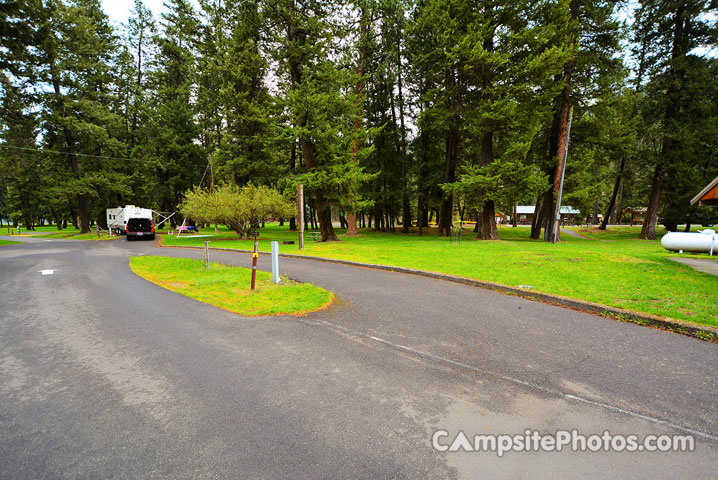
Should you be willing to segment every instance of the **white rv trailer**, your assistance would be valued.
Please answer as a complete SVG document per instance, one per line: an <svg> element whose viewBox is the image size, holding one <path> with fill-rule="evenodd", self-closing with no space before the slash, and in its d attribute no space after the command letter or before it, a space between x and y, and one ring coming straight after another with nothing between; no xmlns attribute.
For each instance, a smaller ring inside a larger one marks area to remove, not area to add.
<svg viewBox="0 0 718 480"><path fill-rule="evenodd" d="M114 209L107 209L107 221L108 229L117 234L123 234L127 232L127 226L130 219L147 219L151 224L153 220L153 210L141 208L133 205L127 205L124 207L118 207Z"/></svg>

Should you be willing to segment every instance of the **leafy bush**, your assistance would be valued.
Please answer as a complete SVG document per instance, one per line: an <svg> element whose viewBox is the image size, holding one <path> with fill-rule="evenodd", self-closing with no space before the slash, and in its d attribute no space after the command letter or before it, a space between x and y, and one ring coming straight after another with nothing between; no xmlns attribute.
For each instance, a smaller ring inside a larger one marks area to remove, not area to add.
<svg viewBox="0 0 718 480"><path fill-rule="evenodd" d="M276 190L269 187L249 185L242 187L226 184L212 190L199 188L187 192L183 202L180 206L181 213L196 222L209 224L213 223L225 225L232 230L236 232L239 238L245 238L258 229L260 222L280 218L285 218L294 214L294 205Z"/></svg>

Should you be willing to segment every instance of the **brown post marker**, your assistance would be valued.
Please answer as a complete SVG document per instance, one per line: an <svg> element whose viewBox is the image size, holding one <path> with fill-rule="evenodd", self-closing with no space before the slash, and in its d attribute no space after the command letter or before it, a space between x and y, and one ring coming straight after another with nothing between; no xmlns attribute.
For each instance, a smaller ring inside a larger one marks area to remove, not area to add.
<svg viewBox="0 0 718 480"><path fill-rule="evenodd" d="M252 263L251 286L251 290L255 290L256 275L256 271L258 255L258 240L255 236L254 247L252 257Z"/></svg>
<svg viewBox="0 0 718 480"><path fill-rule="evenodd" d="M304 198L303 185L298 183L298 195L297 199L298 203L298 220L299 242L299 250L302 250L304 247Z"/></svg>

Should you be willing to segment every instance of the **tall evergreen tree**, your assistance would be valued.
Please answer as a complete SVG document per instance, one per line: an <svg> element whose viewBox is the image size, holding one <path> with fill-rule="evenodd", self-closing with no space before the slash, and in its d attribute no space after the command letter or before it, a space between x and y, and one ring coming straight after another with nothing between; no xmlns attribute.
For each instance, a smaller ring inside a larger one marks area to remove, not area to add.
<svg viewBox="0 0 718 480"><path fill-rule="evenodd" d="M198 184L206 167L205 151L198 143L201 131L196 121L197 111L194 99L196 80L196 45L199 26L195 11L188 0L172 0L168 3L169 11L163 14L161 20L162 31L154 37L157 51L149 82L155 98L147 114L147 123L143 137L133 151L133 156L145 163L155 199L154 207L170 212L175 211L185 191Z"/></svg>
<svg viewBox="0 0 718 480"><path fill-rule="evenodd" d="M306 172L297 178L312 194L316 207L322 241L338 240L332 224L331 204L343 209L356 208L359 186L370 178L360 166L362 158L372 150L363 144L366 137L365 128L356 129L356 91L350 88L354 81L354 73L340 67L336 62L342 57L336 46L338 42L336 23L339 13L335 2L285 0L280 2L265 2L265 8L274 26L274 43L281 46L277 58L284 77L282 107L289 114L289 124L285 130L285 137L291 140L298 139ZM359 139L360 149L355 153L351 153L355 138Z"/></svg>
<svg viewBox="0 0 718 480"><path fill-rule="evenodd" d="M642 2L636 14L637 33L647 38L637 38L637 43L646 45L648 50L643 52L648 75L650 79L648 97L658 114L653 116L660 131L659 148L656 155L646 215L641 234L642 239L656 239L655 226L660 206L661 196L667 172L674 176L683 174L681 165L690 161L693 146L691 141L695 99L687 94L693 90L694 77L706 78L701 70L706 71L705 64L692 53L695 48L709 44L714 46L717 36L716 24L705 15L718 6L715 1L650 0ZM703 87L710 87L713 82L709 82Z"/></svg>
<svg viewBox="0 0 718 480"><path fill-rule="evenodd" d="M435 87L426 92L431 108L423 111L419 126L445 130L446 157L443 183L445 193L439 213L439 234L448 234L453 212L453 196L457 194L473 202L472 206L481 212L479 238L498 239L494 215L496 201L506 201L508 193L522 190L520 184L514 189L515 179L525 181L523 190L540 185L542 177L534 175L532 167L524 165L530 145L547 115L550 99L557 94L550 81L568 57L560 44L556 45L557 32L553 24L536 20L550 18L555 9L549 2L484 2L478 5L458 0L438 0L426 3L425 18L420 18L418 25L422 23L442 42L430 46L418 63L430 73ZM458 168L462 178L455 184L453 177Z"/></svg>
<svg viewBox="0 0 718 480"><path fill-rule="evenodd" d="M555 20L556 24L562 28L562 37L559 41L570 46L571 53L564 65L562 74L556 76L556 82L563 88L555 100L553 117L550 127L546 129L546 142L548 149L544 162L544 171L550 175L551 186L537 202L532 229L532 238L539 238L543 227L546 241L560 240L560 231L554 232L554 214L563 168L563 160L568 144L567 128L570 107L577 105L578 101L591 102L595 96L596 84L606 75L613 76L616 69L621 69L621 63L616 54L619 50L622 33L621 22L614 16L620 3L604 0L572 0L559 2L560 11Z"/></svg>
<svg viewBox="0 0 718 480"><path fill-rule="evenodd" d="M258 1L239 1L231 0L225 5L226 13L223 17L226 24L226 34L219 37L218 56L215 68L210 68L201 75L214 75L218 85L217 99L219 111L217 117L222 123L217 125L219 145L211 160L217 167L217 174L221 179L243 185L248 183L274 185L287 173L288 165L281 164L273 129L274 114L271 96L267 84L268 60L262 50L263 42L262 33L265 27L265 20Z"/></svg>
<svg viewBox="0 0 718 480"><path fill-rule="evenodd" d="M119 162L113 158L125 155L126 147L116 133L122 131L122 117L113 110L115 93L114 58L117 47L117 38L97 0L78 0L75 4L67 5L57 2L48 2L38 19L38 77L40 82L49 86L51 90L43 96L44 143L47 147L65 152L63 161L69 168L61 183L66 196L72 198L76 209L78 225L82 232L89 232L90 213L94 206L97 218L103 205L93 200L112 191L122 191L125 187L125 177L116 171Z"/></svg>

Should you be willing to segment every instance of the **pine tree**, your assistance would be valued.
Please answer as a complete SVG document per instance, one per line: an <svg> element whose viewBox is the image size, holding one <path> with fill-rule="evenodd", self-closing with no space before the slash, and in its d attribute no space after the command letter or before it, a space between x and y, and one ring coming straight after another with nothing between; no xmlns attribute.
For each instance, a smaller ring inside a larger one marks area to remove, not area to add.
<svg viewBox="0 0 718 480"><path fill-rule="evenodd" d="M30 95L10 82L4 75L1 79L2 93L0 105L0 116L2 123L0 130L1 147L0 152L0 169L2 180L0 186L6 195L5 200L6 205L3 213L11 219L22 222L26 229L33 230L38 218L41 214L41 204L46 179L43 174L44 166L44 157L36 151L36 140L39 130L37 114L32 113L32 99Z"/></svg>
<svg viewBox="0 0 718 480"><path fill-rule="evenodd" d="M331 205L335 203L339 208L360 210L362 206L358 197L359 186L370 178L361 167L362 158L371 153L371 148L364 146L365 128L355 129L356 109L356 92L350 88L354 80L351 72L336 65L342 53L335 48L337 38L336 23L338 16L335 3L329 2L285 0L281 2L264 3L274 27L274 43L283 47L276 50L284 79L281 106L289 114L289 123L284 130L285 137L291 140L298 138L306 172L296 178L312 193L316 206L322 241L338 240L332 225ZM360 149L355 153L351 153L355 138L359 140Z"/></svg>
<svg viewBox="0 0 718 480"><path fill-rule="evenodd" d="M206 168L205 151L197 142L200 137L201 130L196 121L197 111L193 98L196 81L196 50L198 23L195 11L187 0L171 0L169 12L163 14L161 20L162 32L153 38L157 50L149 82L155 96L154 101L148 108L144 134L133 151L133 156L147 166L146 176L153 180L146 186L152 190L156 205L161 211L174 212L185 191L198 184Z"/></svg>
<svg viewBox="0 0 718 480"><path fill-rule="evenodd" d="M549 81L560 69L567 56L565 51L554 41L557 34L555 26L535 20L550 17L554 7L544 2L484 2L479 6L459 0L437 0L424 5L425 18L420 17L415 27L435 35L436 43L429 45L416 63L427 72L426 79L434 85L425 95L429 108L425 109L420 120L420 127L444 131L446 155L443 183L445 192L439 213L439 234L448 234L451 224L453 197L459 195L481 214L478 236L483 239L498 239L494 216L496 201L505 202L518 191L534 188L543 180L526 161L529 148L548 112L548 106L556 92ZM453 181L456 170L462 175L459 182Z"/></svg>
<svg viewBox="0 0 718 480"><path fill-rule="evenodd" d="M80 0L71 6L50 1L38 16L37 75L40 83L49 86L50 90L42 96L43 112L44 142L46 147L65 152L61 162L69 167L61 181L66 196L72 197L81 231L88 232L91 214L99 218L105 216L100 212L106 205L93 202L95 198L106 196L108 192L123 191L126 187L126 178L116 170L121 166L115 158L126 154L126 147L117 132L122 132L122 119L116 110L115 73L112 67L117 46L117 39L99 3L94 0Z"/></svg>
<svg viewBox="0 0 718 480"><path fill-rule="evenodd" d="M222 125L217 125L218 146L211 159L217 168L216 174L220 179L242 185L250 183L257 184L276 185L287 172L288 165L282 165L273 129L273 100L267 88L268 61L261 49L263 42L262 33L265 26L265 20L258 1L229 1L224 16L226 35L218 35L217 57L215 66L202 73L202 77L213 74L217 83L217 113L215 121L220 120Z"/></svg>
<svg viewBox="0 0 718 480"><path fill-rule="evenodd" d="M597 86L606 75L613 78L616 70L623 68L616 54L619 50L623 32L620 23L614 15L620 3L602 0L571 0L557 3L558 9L553 21L560 31L557 41L570 48L570 54L564 65L562 74L556 76L556 82L561 88L561 92L555 99L553 117L545 139L548 149L543 165L544 171L550 175L551 186L537 202L531 238L539 238L543 227L545 241L560 240L560 231L554 232L554 212L562 173L564 156L568 143L567 130L569 110L580 102L590 102L596 95Z"/></svg>
<svg viewBox="0 0 718 480"><path fill-rule="evenodd" d="M460 66L456 62L455 53L459 48L460 39L466 34L469 18L467 7L463 2L450 0L430 0L418 4L409 33L412 38L414 64L421 72L423 87L422 103L426 106L419 118L419 125L422 130L431 130L443 137L444 149L443 173L441 183L449 184L455 181L458 161L460 141L465 128L463 110L465 106L463 99L466 87ZM438 216L439 236L449 235L452 227L452 221L454 201L452 190L442 190Z"/></svg>
<svg viewBox="0 0 718 480"><path fill-rule="evenodd" d="M126 83L128 107L126 115L129 125L129 148L133 149L137 142L137 131L141 120L142 112L148 101L147 95L148 90L146 70L153 60L153 36L157 34L156 24L151 11L147 8L141 0L135 0L134 8L131 13L126 30L126 47L133 60L132 67L127 69L127 73L133 73L133 78Z"/></svg>
<svg viewBox="0 0 718 480"><path fill-rule="evenodd" d="M646 216L641 233L641 239L656 239L655 226L659 210L664 182L667 173L673 176L684 174L681 165L691 161L692 137L691 127L693 123L692 111L696 105L693 98L688 96L695 74L705 69L704 63L691 53L694 48L707 44L715 44L716 26L705 14L716 7L714 0L693 2L669 0L651 0L642 3L636 14L636 31L647 39L637 38L638 43L645 43L648 50L644 52L647 74L650 78L648 95L650 104L655 105L653 117L660 131L659 148L654 165ZM711 81L703 86L710 87Z"/></svg>

